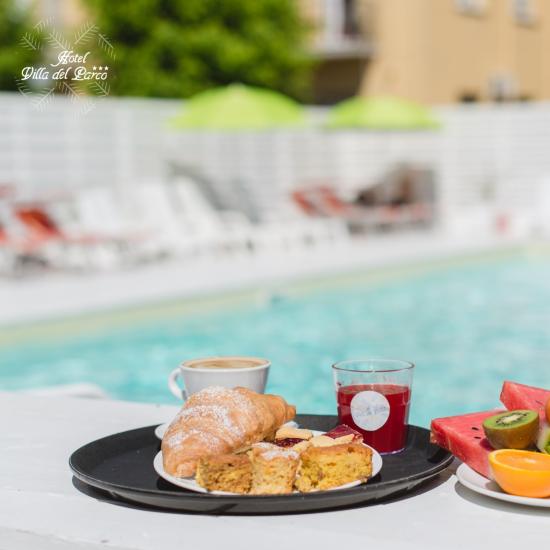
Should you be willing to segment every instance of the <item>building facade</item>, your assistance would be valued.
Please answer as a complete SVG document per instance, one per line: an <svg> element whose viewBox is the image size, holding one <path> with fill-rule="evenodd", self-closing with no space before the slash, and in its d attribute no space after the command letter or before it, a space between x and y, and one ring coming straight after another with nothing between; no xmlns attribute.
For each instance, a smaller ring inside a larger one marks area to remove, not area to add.
<svg viewBox="0 0 550 550"><path fill-rule="evenodd" d="M391 94L431 104L478 101L550 100L550 0L299 0L306 19L313 25L312 49L318 61L314 84L314 99L317 103L328 104L356 94Z"/></svg>
<svg viewBox="0 0 550 550"><path fill-rule="evenodd" d="M550 0L295 0L298 4L305 19L312 29L311 51L317 62L312 88L312 101L319 104L331 104L354 95L388 94L403 97L430 104L443 104L474 101L550 100ZM86 20L86 11L82 0L16 0L23 6L34 5L37 19L53 18L68 29Z"/></svg>

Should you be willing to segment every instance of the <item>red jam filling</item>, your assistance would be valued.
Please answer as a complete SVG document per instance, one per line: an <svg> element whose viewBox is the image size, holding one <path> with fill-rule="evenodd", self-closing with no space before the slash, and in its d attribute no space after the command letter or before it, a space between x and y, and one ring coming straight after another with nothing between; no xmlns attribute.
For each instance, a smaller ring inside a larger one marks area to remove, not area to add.
<svg viewBox="0 0 550 550"><path fill-rule="evenodd" d="M282 439L276 439L273 443L278 446L286 448L287 447L291 447L305 440L297 438L284 438Z"/></svg>

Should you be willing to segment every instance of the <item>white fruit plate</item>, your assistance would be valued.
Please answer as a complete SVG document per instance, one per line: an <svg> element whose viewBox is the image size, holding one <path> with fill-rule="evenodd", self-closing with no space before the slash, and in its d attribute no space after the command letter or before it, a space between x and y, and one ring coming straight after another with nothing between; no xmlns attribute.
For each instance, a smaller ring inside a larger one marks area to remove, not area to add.
<svg viewBox="0 0 550 550"><path fill-rule="evenodd" d="M460 483L469 489L480 494L499 500L530 506L550 508L550 498L537 498L516 496L507 493L502 490L495 481L488 479L476 472L467 465L463 463L458 468L456 474Z"/></svg>
<svg viewBox="0 0 550 550"><path fill-rule="evenodd" d="M163 468L162 452L158 452L154 459L153 466L158 475L167 481L177 486L196 492L220 495L231 495L248 496L236 493L232 493L220 491L210 491L201 486L196 482L194 477L182 478L176 477L169 474ZM382 458L378 452L371 447L364 444L372 450L372 477L376 476L380 471L382 467ZM350 488L360 485L364 481L358 480L340 486L329 489L330 491ZM325 432L311 430L314 436L323 434Z"/></svg>

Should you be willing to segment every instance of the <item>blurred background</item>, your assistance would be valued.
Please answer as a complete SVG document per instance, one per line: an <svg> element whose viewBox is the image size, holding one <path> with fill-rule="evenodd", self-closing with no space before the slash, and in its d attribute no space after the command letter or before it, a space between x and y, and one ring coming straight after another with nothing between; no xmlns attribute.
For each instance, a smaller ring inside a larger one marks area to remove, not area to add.
<svg viewBox="0 0 550 550"><path fill-rule="evenodd" d="M267 390L282 394L303 413L334 413L335 403L330 367L336 360L381 356L415 362L412 421L427 426L430 418L495 406L503 379L549 387L550 327L550 4L544 0L133 0L0 0L0 390L175 403L166 387L166 375L184 359L215 355L263 355L274 362Z"/></svg>

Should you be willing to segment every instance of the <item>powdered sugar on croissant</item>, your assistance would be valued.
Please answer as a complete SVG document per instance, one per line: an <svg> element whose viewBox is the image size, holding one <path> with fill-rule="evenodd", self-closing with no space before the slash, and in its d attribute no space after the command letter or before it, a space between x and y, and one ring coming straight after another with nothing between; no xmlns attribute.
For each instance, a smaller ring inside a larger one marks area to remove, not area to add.
<svg viewBox="0 0 550 550"><path fill-rule="evenodd" d="M191 396L169 426L162 440L163 465L166 472L179 477L186 477L194 474L198 460L203 457L233 452L272 436L280 426L295 417L295 407L286 403L281 396L259 394L246 388L239 387L232 389L214 386L200 391Z"/></svg>

